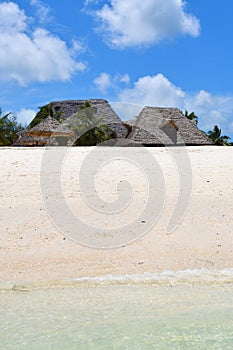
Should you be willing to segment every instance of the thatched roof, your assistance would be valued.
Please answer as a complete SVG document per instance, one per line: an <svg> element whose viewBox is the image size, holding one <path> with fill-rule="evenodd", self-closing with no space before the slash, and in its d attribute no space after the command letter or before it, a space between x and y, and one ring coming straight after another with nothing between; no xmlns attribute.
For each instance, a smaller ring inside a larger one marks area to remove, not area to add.
<svg viewBox="0 0 233 350"><path fill-rule="evenodd" d="M112 130L116 133L117 137L125 137L128 131L126 127L122 123L121 119L119 117L109 104L107 100L101 99L91 99L87 100L71 100L57 101L51 102L52 107L54 111L60 113L63 120L67 119L80 111L80 107L84 106L87 101L91 107L95 107L96 110L95 115L96 118L101 118L104 124L108 125Z"/></svg>
<svg viewBox="0 0 233 350"><path fill-rule="evenodd" d="M29 136L38 136L42 135L47 136L45 135L52 136L63 136L68 137L73 135L72 131L66 127L61 123L60 123L55 119L50 116L38 124L34 127L26 131L25 134Z"/></svg>
<svg viewBox="0 0 233 350"><path fill-rule="evenodd" d="M186 118L178 108L145 107L138 116L134 125L132 125L132 131L128 137L130 139L136 142L146 145L171 145L178 144L195 145L209 145L213 144L203 131L199 130L195 122Z"/></svg>
<svg viewBox="0 0 233 350"><path fill-rule="evenodd" d="M14 144L14 146L39 146L54 145L54 146L62 144L63 145L67 145L74 135L73 136L73 132L55 119L49 116L34 127L20 134L19 137ZM65 144L64 142L65 139Z"/></svg>

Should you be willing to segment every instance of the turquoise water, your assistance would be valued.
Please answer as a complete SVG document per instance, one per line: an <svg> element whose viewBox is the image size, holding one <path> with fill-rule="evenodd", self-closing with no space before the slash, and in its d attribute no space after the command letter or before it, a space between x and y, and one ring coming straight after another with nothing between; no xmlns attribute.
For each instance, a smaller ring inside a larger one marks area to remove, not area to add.
<svg viewBox="0 0 233 350"><path fill-rule="evenodd" d="M176 285L172 283L161 284L144 281L144 283L127 282L120 284L115 281L115 283L72 283L46 288L19 287L12 290L1 290L0 295L0 349L44 349L74 349L82 350L87 349L110 350L157 349L178 350L189 349L202 350L216 349L233 350L233 283L223 283L219 284L212 281L208 283L180 283Z"/></svg>

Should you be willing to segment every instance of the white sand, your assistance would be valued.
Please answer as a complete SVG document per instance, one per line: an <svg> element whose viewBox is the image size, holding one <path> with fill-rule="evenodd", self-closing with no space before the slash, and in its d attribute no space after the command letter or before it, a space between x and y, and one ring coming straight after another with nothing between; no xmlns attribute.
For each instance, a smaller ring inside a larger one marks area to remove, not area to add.
<svg viewBox="0 0 233 350"><path fill-rule="evenodd" d="M45 209L40 184L41 163L44 153L43 148L0 148L1 185L0 189L1 205L0 218L0 282L67 279L85 276L93 276L111 274L154 272L166 270L179 270L200 268L217 269L233 267L233 147L188 147L188 154L192 167L192 187L191 199L185 216L171 236L166 234L166 228L175 204L179 187L178 175L174 164L164 148L150 148L146 150L156 158L163 172L166 183L166 205L158 222L149 233L133 243L121 248L104 250L89 248L73 242L60 233L51 222ZM144 176L134 164L128 165L120 159L108 164L100 172L97 178L96 189L103 199L114 201L116 197L116 184L122 179L127 179L132 184L134 192L133 201L126 210L117 216L106 215L101 218L82 203L82 197L78 180L78 173L83 160L94 148L73 148L68 156L63 168L62 184L67 202L83 220L101 227L120 227L130 221L142 211L146 196L147 187ZM45 174L47 169L42 169Z"/></svg>

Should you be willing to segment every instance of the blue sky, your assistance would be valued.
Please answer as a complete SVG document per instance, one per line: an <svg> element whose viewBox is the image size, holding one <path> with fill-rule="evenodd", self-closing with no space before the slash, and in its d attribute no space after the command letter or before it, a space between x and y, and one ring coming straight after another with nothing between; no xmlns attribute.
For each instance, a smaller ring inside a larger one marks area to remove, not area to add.
<svg viewBox="0 0 233 350"><path fill-rule="evenodd" d="M216 123L222 128L224 133L233 136L233 28L232 24L233 2L229 0L216 1L206 0L143 0L111 0L61 1L20 0L16 1L0 1L0 105L4 112L13 111L23 123L28 123L32 119L39 107L53 100L70 99L107 98L124 118L132 118L138 111L132 104L175 107L195 112L199 117L199 125L204 130L210 130ZM130 103L133 108L128 108L123 103Z"/></svg>

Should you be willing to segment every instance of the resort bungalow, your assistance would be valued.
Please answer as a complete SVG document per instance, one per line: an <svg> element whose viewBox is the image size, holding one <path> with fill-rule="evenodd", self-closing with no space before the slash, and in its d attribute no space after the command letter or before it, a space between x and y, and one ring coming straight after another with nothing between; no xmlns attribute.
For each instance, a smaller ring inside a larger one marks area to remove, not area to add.
<svg viewBox="0 0 233 350"><path fill-rule="evenodd" d="M116 144L114 141L111 145L125 146L133 146L139 144L147 146L195 145L212 145L213 143L204 132L198 129L196 121L190 120L177 108L144 107L137 118L128 122L122 122L119 117L106 100L98 99L92 99L88 100L69 100L52 102L46 106L42 107L25 132L20 132L18 140L14 144L14 146L44 146L49 145L53 146L94 145L100 142L91 141L90 133L81 135L81 138L77 137L77 128L85 129L85 123L89 124L87 130L95 129L99 123L107 128L107 133L110 139L114 138L118 139ZM51 115L47 116L50 111ZM80 144L77 140L81 140Z"/></svg>
<svg viewBox="0 0 233 350"><path fill-rule="evenodd" d="M70 140L72 140L74 136L73 132L55 119L49 116L32 128L24 132L20 132L19 137L13 146L26 146L30 147L35 146L64 146L69 145Z"/></svg>
<svg viewBox="0 0 233 350"><path fill-rule="evenodd" d="M88 104L95 110L94 117L97 120L101 120L101 123L106 125L115 132L117 138L125 138L128 132L126 125L125 127L124 125L119 117L108 102L107 100L101 99L91 99L87 100L73 100L55 101L50 103L55 113L59 113L63 121L67 120L74 115L75 115L80 111L82 107ZM77 117L78 119L78 114Z"/></svg>
<svg viewBox="0 0 233 350"><path fill-rule="evenodd" d="M67 146L76 145L75 134L72 130L72 124L80 125L86 122L82 120L82 113L78 113L82 110L90 106L92 115L89 121L90 127L94 127L99 124L107 126L108 132L116 138L125 138L129 133L129 127L123 123L119 117L106 100L98 99L91 99L89 100L74 100L56 101L42 107L28 127L25 131L19 133L17 141L14 144L14 146L44 146L48 145L52 146L67 145ZM50 116L46 115L49 111L52 112ZM87 139L87 146L88 144L88 137Z"/></svg>
<svg viewBox="0 0 233 350"><path fill-rule="evenodd" d="M178 108L173 108L145 107L134 121L130 121L127 123L131 126L132 130L128 137L131 141L148 146L187 145L212 145L212 142L205 133L198 128L196 122L188 119Z"/></svg>

